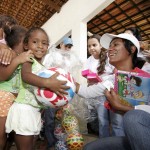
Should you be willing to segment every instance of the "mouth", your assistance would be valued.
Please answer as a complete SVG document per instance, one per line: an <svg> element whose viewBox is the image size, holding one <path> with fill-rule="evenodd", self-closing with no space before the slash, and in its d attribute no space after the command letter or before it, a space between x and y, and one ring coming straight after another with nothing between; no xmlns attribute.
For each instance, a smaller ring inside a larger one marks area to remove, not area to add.
<svg viewBox="0 0 150 150"><path fill-rule="evenodd" d="M36 53L40 55L43 54L43 51L39 50L36 50Z"/></svg>
<svg viewBox="0 0 150 150"><path fill-rule="evenodd" d="M115 50L110 52L109 50L108 55L110 57L115 57L118 53L119 52Z"/></svg>

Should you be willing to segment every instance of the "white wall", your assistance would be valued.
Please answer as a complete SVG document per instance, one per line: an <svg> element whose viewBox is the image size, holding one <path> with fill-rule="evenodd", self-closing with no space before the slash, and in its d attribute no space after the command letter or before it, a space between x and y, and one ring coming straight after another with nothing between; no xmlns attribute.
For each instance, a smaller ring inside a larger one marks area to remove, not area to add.
<svg viewBox="0 0 150 150"><path fill-rule="evenodd" d="M65 35L72 35L72 37L74 44L73 50L75 50L75 51L83 61L87 58L87 47L86 49L87 43L87 22L90 20L101 11L110 4L114 0L68 0L68 1L62 8L60 12L53 15L42 27L43 28L46 30L50 38L51 42L51 44L56 44L60 43L60 42Z"/></svg>

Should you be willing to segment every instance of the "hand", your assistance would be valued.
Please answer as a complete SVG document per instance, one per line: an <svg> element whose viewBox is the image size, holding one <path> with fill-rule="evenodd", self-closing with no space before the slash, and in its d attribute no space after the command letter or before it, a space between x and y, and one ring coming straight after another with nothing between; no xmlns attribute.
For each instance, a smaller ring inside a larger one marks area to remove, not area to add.
<svg viewBox="0 0 150 150"><path fill-rule="evenodd" d="M78 93L80 86L80 84L76 82L75 83L76 87L76 91L74 92Z"/></svg>
<svg viewBox="0 0 150 150"><path fill-rule="evenodd" d="M106 90L105 91L105 95L107 98L107 99L110 103L113 108L119 110L120 106L121 105L123 104L121 104L119 99L121 99L119 97L111 87L110 91Z"/></svg>
<svg viewBox="0 0 150 150"><path fill-rule="evenodd" d="M52 91L56 93L58 95L62 97L64 93L65 94L67 95L68 94L65 90L69 89L71 87L64 85L68 82L66 81L62 81L57 79L57 77L59 74L60 73L56 73L53 75L49 78L48 77L47 84L47 88L48 88Z"/></svg>
<svg viewBox="0 0 150 150"><path fill-rule="evenodd" d="M133 107L131 106L124 105L121 101L120 96L119 95L115 93L115 92L111 87L110 91L106 90L105 91L105 95L107 99L110 103L112 107L116 110L120 111L124 111L125 112L133 109Z"/></svg>
<svg viewBox="0 0 150 150"><path fill-rule="evenodd" d="M143 50L142 53L144 56L150 58L150 50Z"/></svg>
<svg viewBox="0 0 150 150"><path fill-rule="evenodd" d="M13 51L5 44L0 43L0 63L4 65L6 65L10 64L11 61L13 57Z"/></svg>
<svg viewBox="0 0 150 150"><path fill-rule="evenodd" d="M31 56L32 57L34 57L33 52L30 50L26 51L28 52L24 52L17 56L16 58L19 62L19 64L21 64L27 62L32 62Z"/></svg>

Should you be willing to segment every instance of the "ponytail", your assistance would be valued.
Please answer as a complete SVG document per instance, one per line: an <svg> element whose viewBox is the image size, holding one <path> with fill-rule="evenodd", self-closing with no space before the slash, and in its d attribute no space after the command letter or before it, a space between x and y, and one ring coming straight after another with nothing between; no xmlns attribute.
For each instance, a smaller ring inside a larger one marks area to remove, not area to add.
<svg viewBox="0 0 150 150"><path fill-rule="evenodd" d="M107 55L107 50L103 48L102 47L99 57L99 64L100 64L97 68L98 75L102 74L104 72L106 63Z"/></svg>

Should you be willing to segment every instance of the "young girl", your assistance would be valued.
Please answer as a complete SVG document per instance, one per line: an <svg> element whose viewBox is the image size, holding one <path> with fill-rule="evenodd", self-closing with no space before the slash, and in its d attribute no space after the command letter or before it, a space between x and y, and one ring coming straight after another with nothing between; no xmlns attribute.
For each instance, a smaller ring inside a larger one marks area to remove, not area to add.
<svg viewBox="0 0 150 150"><path fill-rule="evenodd" d="M105 108L104 103L106 99L105 96L98 96L100 97L95 97L94 100L90 100L91 105L97 110L99 125L99 137L107 137L112 135L115 136L120 136L124 135L122 124L122 116L111 111ZM102 79L107 77L107 75L109 75L113 73L113 69L115 68L108 63L107 54L106 50L101 48L100 41L100 36L98 35L92 35L88 40L88 50L91 55L88 59L87 61L87 65L86 69L88 69L95 73L97 73ZM111 121L112 130L112 134L110 131L110 123ZM93 84L89 82L89 86ZM94 127L96 128L96 124Z"/></svg>
<svg viewBox="0 0 150 150"><path fill-rule="evenodd" d="M23 51L23 47L21 46L23 43L23 39L25 35L26 31L26 29L21 26L15 25L17 26L13 26L10 31L6 33L6 41L9 47L10 47L13 49L13 53L14 57L10 65L6 66L0 65L1 74L0 75L0 117L0 149L3 149L6 141L5 124L8 112L13 102L17 95L19 88L19 77L18 75L19 69L18 65L27 61L32 61L28 58L33 55L31 51L22 53ZM19 54L21 55L18 55Z"/></svg>
<svg viewBox="0 0 150 150"><path fill-rule="evenodd" d="M27 33L24 39L24 49L27 50L32 50L35 59L32 58L32 63L24 63L21 70L20 75L22 79L20 85L20 90L17 97L15 101L10 109L6 123L6 132L9 133L12 131L16 132L15 133L15 140L17 148L17 149L24 150L32 150L33 148L33 143L34 135L38 135L40 131L41 127L41 115L40 110L41 106L35 97L33 93L33 89L31 85L35 86L48 88L55 92L57 91L57 92L66 94L67 93L63 90L69 88L64 85L65 83L66 85L66 81L60 81L55 78L59 75L57 74L56 74L49 78L42 78L36 75L35 73L45 67L44 66L40 64L43 57L44 57L47 51L49 43L49 40L47 35L45 31L41 28L31 28Z"/></svg>

